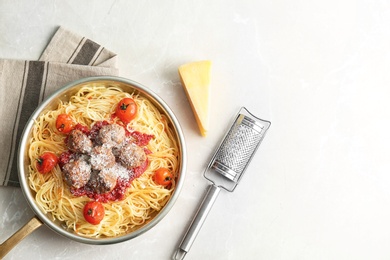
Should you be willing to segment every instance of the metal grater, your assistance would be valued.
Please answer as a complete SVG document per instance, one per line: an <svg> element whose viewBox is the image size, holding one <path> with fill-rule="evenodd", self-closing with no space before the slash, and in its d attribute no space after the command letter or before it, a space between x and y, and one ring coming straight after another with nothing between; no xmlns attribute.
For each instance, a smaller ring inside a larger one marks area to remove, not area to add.
<svg viewBox="0 0 390 260"><path fill-rule="evenodd" d="M241 113L245 110L248 114L249 112L243 107L236 120L222 142L210 164L210 167L234 182L238 182L239 179L244 172L264 136L265 127L269 128L269 123L263 120L255 122L255 120ZM264 124L260 124L261 121Z"/></svg>
<svg viewBox="0 0 390 260"><path fill-rule="evenodd" d="M205 178L212 182L189 227L180 244L180 245L173 258L176 259L183 259L192 245L221 189L222 188L230 192L234 190L263 139L266 132L272 123L258 118L251 114L246 108L242 107L239 112L234 122L230 128L217 149L204 173Z"/></svg>
<svg viewBox="0 0 390 260"><path fill-rule="evenodd" d="M209 165L204 174L205 178L206 178L215 184L229 191L233 191L254 155L271 123L267 121L258 118L251 114L244 106L240 111L231 127L223 139L220 145L217 149L209 164ZM220 174L230 181L225 180L211 171L213 170Z"/></svg>

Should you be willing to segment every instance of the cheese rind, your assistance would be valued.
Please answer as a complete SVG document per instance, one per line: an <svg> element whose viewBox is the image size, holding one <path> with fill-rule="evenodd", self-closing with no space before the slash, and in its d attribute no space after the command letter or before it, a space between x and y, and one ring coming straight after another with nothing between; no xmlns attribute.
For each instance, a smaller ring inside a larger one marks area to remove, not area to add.
<svg viewBox="0 0 390 260"><path fill-rule="evenodd" d="M200 132L202 136L206 136L209 128L209 89L210 83L211 65L211 61L206 60L204 61L199 61L186 64L179 67L179 73L183 87L184 88L197 122Z"/></svg>

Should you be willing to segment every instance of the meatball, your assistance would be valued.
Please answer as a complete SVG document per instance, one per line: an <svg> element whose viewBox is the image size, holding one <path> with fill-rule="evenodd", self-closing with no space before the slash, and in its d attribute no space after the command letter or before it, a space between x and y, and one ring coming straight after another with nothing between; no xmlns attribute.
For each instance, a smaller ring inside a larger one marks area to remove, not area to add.
<svg viewBox="0 0 390 260"><path fill-rule="evenodd" d="M146 159L146 155L143 149L143 148L140 147L133 143L129 143L125 145L124 145L120 151L119 150L119 154L118 159L121 164L128 169L132 169L132 168L140 166Z"/></svg>
<svg viewBox="0 0 390 260"><path fill-rule="evenodd" d="M88 136L81 131L76 129L71 131L68 137L67 143L68 149L75 153L84 153L82 154L90 153L92 148L92 142L88 137Z"/></svg>
<svg viewBox="0 0 390 260"><path fill-rule="evenodd" d="M99 131L97 138L98 143L105 146L109 147L113 147L121 144L125 138L125 129L121 126L117 124L109 124L111 125L106 125L102 127Z"/></svg>
<svg viewBox="0 0 390 260"><path fill-rule="evenodd" d="M88 188L97 193L100 194L108 192L114 189L116 185L117 179L114 169L114 167L110 167L112 168L105 168L102 170L93 172L89 181L87 185Z"/></svg>
<svg viewBox="0 0 390 260"><path fill-rule="evenodd" d="M112 167L115 163L115 157L113 154L111 149L107 147L103 146L96 146L92 148L90 161L91 165L94 170L102 170L106 168Z"/></svg>
<svg viewBox="0 0 390 260"><path fill-rule="evenodd" d="M135 139L132 137L126 136L124 140L123 140L121 144L117 145L112 147L112 151L115 156L115 157L119 157L120 153L123 148L124 147L130 143L134 143Z"/></svg>
<svg viewBox="0 0 390 260"><path fill-rule="evenodd" d="M86 185L91 175L91 167L89 163L87 161L85 157L80 157L78 158L70 161L62 167L62 172L65 180L68 185L75 188L80 188Z"/></svg>

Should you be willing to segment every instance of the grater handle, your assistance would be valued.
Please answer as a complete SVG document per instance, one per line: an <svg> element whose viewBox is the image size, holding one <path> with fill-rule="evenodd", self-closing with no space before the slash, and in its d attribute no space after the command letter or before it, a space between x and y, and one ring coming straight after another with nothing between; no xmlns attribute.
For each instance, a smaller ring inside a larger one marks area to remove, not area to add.
<svg viewBox="0 0 390 260"><path fill-rule="evenodd" d="M185 256L189 251L206 218L212 207L221 189L215 185L210 185L210 186L206 194L195 215L190 225L181 242L179 247L174 255L173 259L184 259Z"/></svg>

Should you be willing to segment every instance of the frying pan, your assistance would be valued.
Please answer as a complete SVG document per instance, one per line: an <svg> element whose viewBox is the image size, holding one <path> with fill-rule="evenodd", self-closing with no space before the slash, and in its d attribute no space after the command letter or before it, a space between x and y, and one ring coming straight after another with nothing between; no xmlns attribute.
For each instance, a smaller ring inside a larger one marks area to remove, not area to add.
<svg viewBox="0 0 390 260"><path fill-rule="evenodd" d="M18 231L2 244L0 246L0 259L5 255L21 240L43 224L55 232L61 235L78 242L98 245L118 243L132 239L144 233L149 230L162 220L172 207L177 199L184 182L186 167L186 150L184 136L179 123L173 112L163 100L157 95L146 87L134 81L124 78L109 76L103 76L99 77L90 77L78 80L63 87L51 95L43 101L31 116L26 125L20 143L18 154L18 168L19 180L22 191L29 205L36 215ZM120 87L123 91L131 93L136 93L147 98L159 109L161 113L165 114L175 134L179 148L179 170L177 174L176 187L169 200L159 213L150 221L136 230L120 236L102 238L86 237L79 235L68 229L65 226L61 221L53 220L50 213L44 213L38 206L35 200L35 192L30 189L28 183L28 165L30 164L28 156L28 144L31 137L31 131L35 120L42 112L56 108L60 100L66 101L84 85L91 83L101 83L105 85L115 85Z"/></svg>

